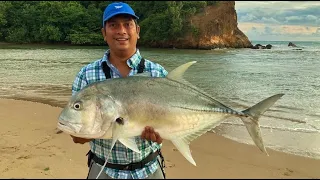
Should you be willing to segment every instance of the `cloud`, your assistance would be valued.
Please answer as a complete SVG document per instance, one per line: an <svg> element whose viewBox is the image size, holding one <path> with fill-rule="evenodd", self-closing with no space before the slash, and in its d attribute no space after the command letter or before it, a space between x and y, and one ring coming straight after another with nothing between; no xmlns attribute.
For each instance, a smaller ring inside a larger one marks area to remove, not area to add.
<svg viewBox="0 0 320 180"><path fill-rule="evenodd" d="M247 14L245 15L240 17L241 21L246 22L251 22L257 20L257 17L255 15L251 14Z"/></svg>
<svg viewBox="0 0 320 180"><path fill-rule="evenodd" d="M285 39L296 40L316 40L320 41L320 2L314 1L236 1L235 6L238 18L238 28L247 35L249 39L255 39L276 40Z"/></svg>
<svg viewBox="0 0 320 180"><path fill-rule="evenodd" d="M314 25L320 26L320 2L306 1L295 2L291 1L268 1L254 2L236 1L236 9L238 17L239 22L246 22L267 23L278 24L297 25L302 24L316 26Z"/></svg>
<svg viewBox="0 0 320 180"><path fill-rule="evenodd" d="M253 27L247 31L246 30L246 34L249 34L250 36L261 35L262 35L262 31L261 33L259 29L261 28Z"/></svg>
<svg viewBox="0 0 320 180"><path fill-rule="evenodd" d="M292 41L305 39L306 40L316 40L320 41L320 27L308 26L308 27L300 25L279 25L273 24L251 23L239 23L238 25L239 29L247 35L250 40L288 40Z"/></svg>
<svg viewBox="0 0 320 180"><path fill-rule="evenodd" d="M320 13L319 8L320 10L320 2L318 2L318 5L315 5L302 8L300 7L289 9L284 10L281 14L285 16L301 16L312 15L318 17L319 17Z"/></svg>
<svg viewBox="0 0 320 180"><path fill-rule="evenodd" d="M285 21L282 21L286 24L307 25L315 25L319 24L318 21L319 20L316 16L310 15L305 15L303 16L291 16L285 17Z"/></svg>
<svg viewBox="0 0 320 180"><path fill-rule="evenodd" d="M318 29L315 31L316 32L312 34L315 36L320 36L320 28L316 28Z"/></svg>
<svg viewBox="0 0 320 180"><path fill-rule="evenodd" d="M280 22L273 18L274 17L268 18L262 17L261 22L275 24L280 24Z"/></svg>
<svg viewBox="0 0 320 180"><path fill-rule="evenodd" d="M311 21L314 20L315 20L315 21L319 19L315 16L313 15L308 15L307 14L306 19Z"/></svg>
<svg viewBox="0 0 320 180"><path fill-rule="evenodd" d="M273 34L273 29L270 27L266 26L264 29L264 33L267 34Z"/></svg>
<svg viewBox="0 0 320 180"><path fill-rule="evenodd" d="M288 16L290 17L286 17L284 18L288 21L299 21L303 19L301 16Z"/></svg>
<svg viewBox="0 0 320 180"><path fill-rule="evenodd" d="M301 24L302 20L303 22L305 18L304 18L300 16L288 16L290 17L285 17L285 21L283 21L287 24Z"/></svg>

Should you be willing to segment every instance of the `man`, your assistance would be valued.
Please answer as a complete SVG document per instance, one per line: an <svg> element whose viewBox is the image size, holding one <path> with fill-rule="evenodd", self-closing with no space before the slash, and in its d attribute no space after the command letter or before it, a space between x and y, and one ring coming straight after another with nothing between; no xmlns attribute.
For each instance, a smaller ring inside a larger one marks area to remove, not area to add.
<svg viewBox="0 0 320 180"><path fill-rule="evenodd" d="M103 26L101 30L103 37L109 48L101 59L93 62L82 68L76 77L72 87L72 93L74 94L89 84L97 81L101 81L107 78L123 78L137 74L138 70L144 69L144 72L150 72L152 77L165 77L168 73L162 66L141 57L140 53L136 46L139 36L140 28L137 23L138 18L133 10L128 4L119 2L108 5L105 10L103 16ZM109 157L106 167L100 175L99 179L124 178L164 178L164 174L163 170L160 166L159 154L161 146L162 140L158 133L154 131L152 127L146 127L140 138L136 136L136 142L142 154L136 153L129 149L119 142L116 143ZM82 144L89 142L91 149L88 154L88 162L89 170L88 179L96 178L102 167L108 154L112 140L92 139L85 139L72 136L74 142Z"/></svg>

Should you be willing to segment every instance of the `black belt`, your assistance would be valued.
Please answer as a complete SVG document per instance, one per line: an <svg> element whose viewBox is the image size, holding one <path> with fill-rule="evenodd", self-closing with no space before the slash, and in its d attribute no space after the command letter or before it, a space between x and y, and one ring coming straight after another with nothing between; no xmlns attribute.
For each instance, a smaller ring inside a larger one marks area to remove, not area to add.
<svg viewBox="0 0 320 180"><path fill-rule="evenodd" d="M106 167L114 169L123 170L128 170L133 171L131 170L139 169L143 168L146 164L153 160L159 155L157 150L156 152L150 153L146 158L139 162L127 164L118 164L106 163ZM106 161L98 157L93 153L90 151L87 153L92 156L93 157L91 157L93 161L103 166L105 162Z"/></svg>

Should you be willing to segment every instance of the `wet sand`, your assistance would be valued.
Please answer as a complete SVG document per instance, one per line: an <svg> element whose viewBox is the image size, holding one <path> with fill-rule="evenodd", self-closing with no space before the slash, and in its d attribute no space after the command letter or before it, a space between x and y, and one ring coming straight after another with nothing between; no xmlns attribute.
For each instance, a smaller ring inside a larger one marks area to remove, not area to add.
<svg viewBox="0 0 320 180"><path fill-rule="evenodd" d="M63 133L57 134L56 124L61 108L39 103L18 100L0 99L0 117L2 124L0 131L1 135L0 142L0 178L86 178L88 169L86 165L87 158L85 155L89 149L89 145L74 144L69 135ZM166 170L168 178L320 178L320 160L297 156L292 155L267 149L270 156L261 153L257 147L236 142L212 133L208 133L193 141L190 145L193 157L197 164L196 167L189 163L172 144L172 143L164 140L163 147L163 152L166 162Z"/></svg>

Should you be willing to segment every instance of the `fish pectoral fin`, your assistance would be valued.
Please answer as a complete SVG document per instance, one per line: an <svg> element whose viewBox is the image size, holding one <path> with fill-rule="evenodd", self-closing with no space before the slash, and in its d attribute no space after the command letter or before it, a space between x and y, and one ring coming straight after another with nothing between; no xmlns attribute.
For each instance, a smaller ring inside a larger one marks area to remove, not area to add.
<svg viewBox="0 0 320 180"><path fill-rule="evenodd" d="M196 164L191 154L190 147L189 149L189 144L186 140L178 138L170 140L172 141L172 142L175 146L186 159L195 166L196 166Z"/></svg>
<svg viewBox="0 0 320 180"><path fill-rule="evenodd" d="M138 148L137 143L136 145L135 138L133 137L129 137L131 138L119 138L118 140L124 145L133 151L139 153L141 153L139 149Z"/></svg>
<svg viewBox="0 0 320 180"><path fill-rule="evenodd" d="M117 140L119 140L121 137L121 135L124 129L123 126L124 125L117 122L113 122L112 125L112 143L104 164L101 168L101 169L96 178L97 180L98 178L101 174L105 167L111 154L111 152Z"/></svg>
<svg viewBox="0 0 320 180"><path fill-rule="evenodd" d="M121 135L123 134L124 129L124 125L117 122L113 122L112 125L112 143L110 151L110 153L117 140L121 139Z"/></svg>

